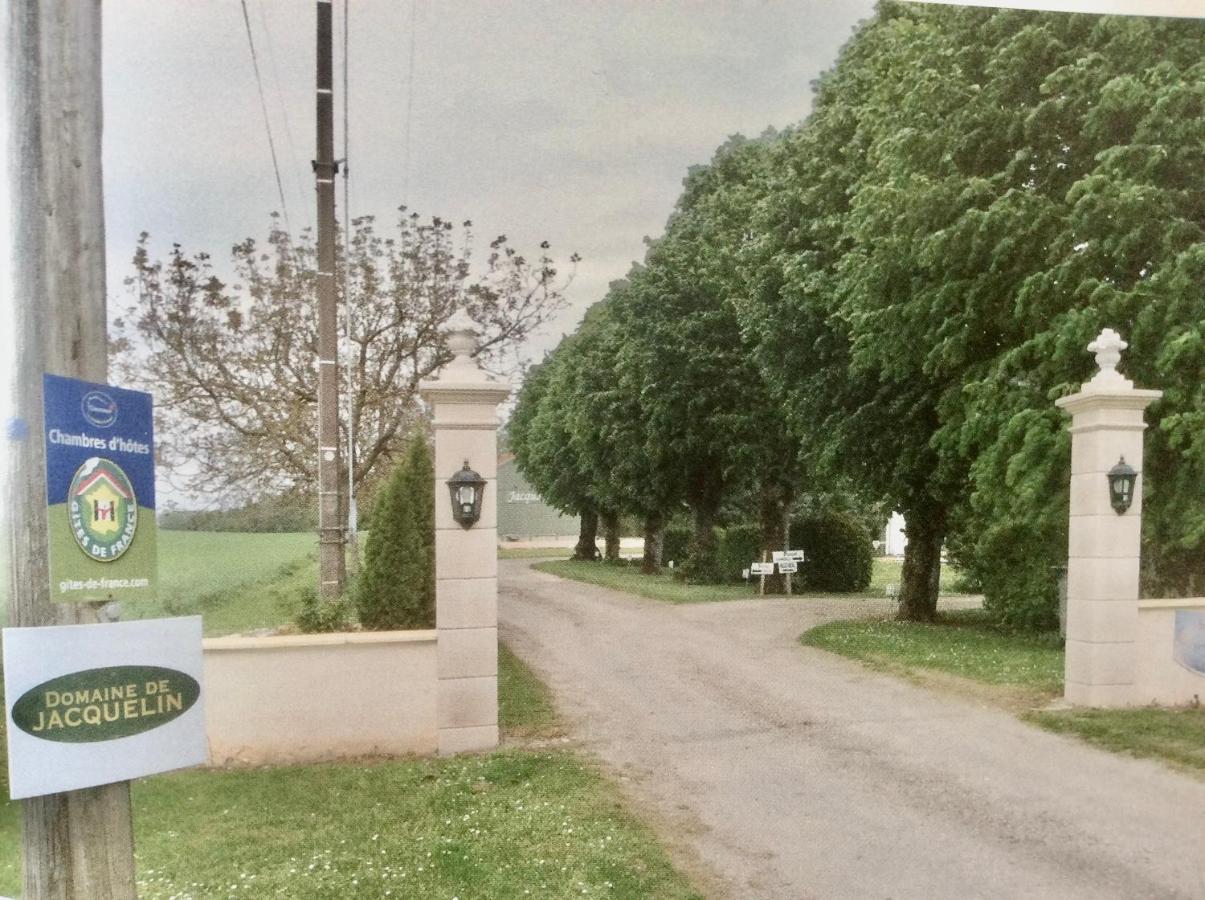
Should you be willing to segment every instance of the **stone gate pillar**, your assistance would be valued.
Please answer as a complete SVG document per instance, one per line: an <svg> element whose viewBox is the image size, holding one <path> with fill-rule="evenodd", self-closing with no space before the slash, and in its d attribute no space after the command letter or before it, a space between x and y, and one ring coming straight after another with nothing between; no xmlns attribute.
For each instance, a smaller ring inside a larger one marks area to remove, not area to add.
<svg viewBox="0 0 1205 900"><path fill-rule="evenodd" d="M456 356L435 378L421 382L420 393L432 408L434 436L435 504L436 602L439 751L441 755L494 748L498 744L497 681L497 451L496 447L497 407L509 396L510 386L484 371L471 356L477 345L476 323L462 311L450 321L449 347ZM487 481L479 520L468 529L454 521L447 482L466 463Z"/></svg>
<svg viewBox="0 0 1205 900"><path fill-rule="evenodd" d="M1078 393L1058 399L1055 403L1072 417L1070 429L1072 436L1065 681L1065 700L1076 705L1111 707L1133 705L1138 615L1144 419L1144 409L1163 394L1159 391L1135 389L1133 383L1115 370L1122 351L1128 346L1115 331L1106 328L1086 349L1095 353L1099 371ZM1121 515L1111 506L1108 473L1122 459L1139 473L1129 509Z"/></svg>

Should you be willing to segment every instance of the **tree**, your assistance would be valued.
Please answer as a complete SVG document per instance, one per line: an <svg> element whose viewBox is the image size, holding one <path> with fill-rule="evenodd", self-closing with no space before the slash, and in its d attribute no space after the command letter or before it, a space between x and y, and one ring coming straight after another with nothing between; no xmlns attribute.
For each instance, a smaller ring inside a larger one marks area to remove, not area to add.
<svg viewBox="0 0 1205 900"><path fill-rule="evenodd" d="M355 586L354 597L360 621L365 628L376 630L431 628L435 626L435 575L433 462L425 433L418 432L409 440L403 461L395 469L376 502L370 534L366 543L364 568Z"/></svg>
<svg viewBox="0 0 1205 900"><path fill-rule="evenodd" d="M507 427L508 439L520 470L547 503L565 513L580 516L580 531L574 559L595 560L598 556L596 541L599 518L599 508L589 480L589 472L572 446L570 428L563 401L563 363L576 339L577 335L566 338L542 363L528 370Z"/></svg>
<svg viewBox="0 0 1205 900"><path fill-rule="evenodd" d="M177 243L165 260L153 260L145 233L134 255L134 273L127 281L135 299L118 325L115 346L125 379L154 392L162 420L160 447L164 457L193 489L253 496L311 484L316 476L316 375L315 250L308 232L295 239L274 225L263 248L250 238L233 247L234 284L218 278L208 253L188 254ZM346 274L350 346L341 366L341 395L349 399L350 417L340 427L356 436L351 478L357 486L369 480L381 461L391 459L420 413L417 384L450 360L444 326L457 309L466 309L483 328L479 356L505 366L519 343L563 304L563 286L545 242L533 263L515 250L502 235L493 241L482 271L474 273L471 222L458 229L437 217L425 224L402 207L395 237L381 237L371 216L353 221L349 256L339 259L340 284Z"/></svg>

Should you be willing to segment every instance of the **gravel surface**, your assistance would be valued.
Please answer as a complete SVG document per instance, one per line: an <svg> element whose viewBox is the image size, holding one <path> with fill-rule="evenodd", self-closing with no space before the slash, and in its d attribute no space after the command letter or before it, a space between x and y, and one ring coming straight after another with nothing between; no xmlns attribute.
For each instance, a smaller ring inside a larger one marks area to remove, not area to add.
<svg viewBox="0 0 1205 900"><path fill-rule="evenodd" d="M775 599L673 606L535 572L526 559L500 562L500 616L503 639L547 680L571 735L614 773L710 895L737 898L1128 898L1205 897L1205 782L1147 761L1117 756L1029 726L1002 711L876 673L840 657L798 644L800 633L821 622L886 608L877 601Z"/></svg>

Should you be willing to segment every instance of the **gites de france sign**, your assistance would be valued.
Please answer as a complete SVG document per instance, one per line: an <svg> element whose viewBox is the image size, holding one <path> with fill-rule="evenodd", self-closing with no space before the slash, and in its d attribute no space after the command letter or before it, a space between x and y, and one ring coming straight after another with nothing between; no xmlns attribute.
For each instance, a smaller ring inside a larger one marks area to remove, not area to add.
<svg viewBox="0 0 1205 900"><path fill-rule="evenodd" d="M152 400L149 394L47 374L44 378L44 419L47 475L48 535L51 598L56 601L103 601L154 596L156 585L156 537Z"/></svg>

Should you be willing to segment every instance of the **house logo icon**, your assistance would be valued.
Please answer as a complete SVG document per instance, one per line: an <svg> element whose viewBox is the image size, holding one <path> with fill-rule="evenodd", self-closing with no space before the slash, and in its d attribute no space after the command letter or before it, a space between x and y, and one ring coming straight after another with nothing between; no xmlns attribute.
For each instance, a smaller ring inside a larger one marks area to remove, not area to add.
<svg viewBox="0 0 1205 900"><path fill-rule="evenodd" d="M137 504L132 485L123 470L111 460L93 457L85 462L76 473L69 489L68 500L70 525L74 537L83 552L93 559L102 562L110 562L122 556L133 541L137 527Z"/></svg>
<svg viewBox="0 0 1205 900"><path fill-rule="evenodd" d="M85 394L81 403L81 411L87 421L96 427L107 428L113 425L117 421L118 409L116 401L108 394L102 391L92 390Z"/></svg>

